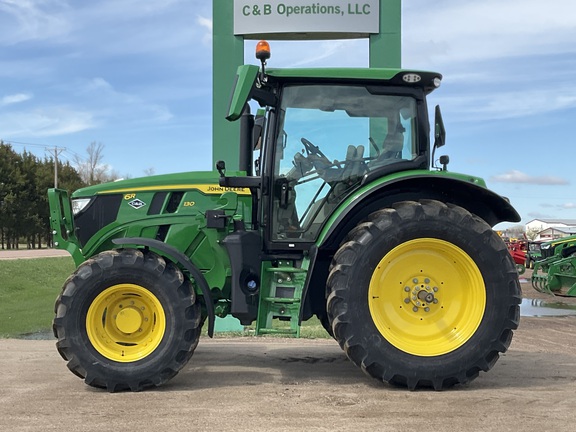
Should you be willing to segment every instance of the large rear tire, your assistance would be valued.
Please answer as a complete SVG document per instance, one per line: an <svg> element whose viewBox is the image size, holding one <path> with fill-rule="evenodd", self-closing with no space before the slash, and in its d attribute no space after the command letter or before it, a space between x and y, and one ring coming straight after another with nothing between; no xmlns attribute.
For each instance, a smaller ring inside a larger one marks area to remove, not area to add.
<svg viewBox="0 0 576 432"><path fill-rule="evenodd" d="M68 278L55 304L54 334L58 338L57 347L63 358L68 361L68 368L91 386L105 388L109 391L131 390L138 391L151 386L159 386L173 377L188 362L199 340L201 313L192 284L186 279L178 268L154 253L131 249L104 252L85 262Z"/></svg>
<svg viewBox="0 0 576 432"><path fill-rule="evenodd" d="M335 337L350 359L372 377L409 388L432 387L438 390L473 380L482 371L487 371L496 363L500 352L506 352L519 321L520 288L514 263L504 243L484 221L460 207L429 200L417 202L401 202L371 215L368 220L352 230L334 257L328 281L327 309Z"/></svg>

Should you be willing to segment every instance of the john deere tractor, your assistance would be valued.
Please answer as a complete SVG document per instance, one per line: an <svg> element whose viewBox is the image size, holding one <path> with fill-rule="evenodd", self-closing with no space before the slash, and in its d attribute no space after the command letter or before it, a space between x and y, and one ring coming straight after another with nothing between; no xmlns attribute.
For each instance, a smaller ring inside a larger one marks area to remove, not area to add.
<svg viewBox="0 0 576 432"><path fill-rule="evenodd" d="M515 266L505 245L491 227L502 221L520 221L519 215L506 199L489 190L481 178L447 171L448 156L441 156L436 167L435 151L446 142L440 110L436 106L432 145L426 97L441 84L439 73L397 69L329 68L323 69L266 69L270 46L259 42L257 53L262 65L239 66L226 119L241 122L239 171L227 170L225 161L219 161L215 171L169 174L91 186L69 193L58 189L49 190L52 228L56 247L69 251L78 267L66 281L55 305L54 331L58 349L71 371L90 385L111 391L136 390L165 383L187 364L198 343L203 325L212 337L216 317L234 316L244 325L254 325L256 335L279 334L298 337L301 322L316 316L354 364L376 379L412 389L422 387L441 389L473 380L482 371L488 371L508 347L519 322L520 287Z"/></svg>
<svg viewBox="0 0 576 432"><path fill-rule="evenodd" d="M533 287L540 292L560 296L576 296L576 234L542 243L541 246L541 259L536 261L531 279Z"/></svg>

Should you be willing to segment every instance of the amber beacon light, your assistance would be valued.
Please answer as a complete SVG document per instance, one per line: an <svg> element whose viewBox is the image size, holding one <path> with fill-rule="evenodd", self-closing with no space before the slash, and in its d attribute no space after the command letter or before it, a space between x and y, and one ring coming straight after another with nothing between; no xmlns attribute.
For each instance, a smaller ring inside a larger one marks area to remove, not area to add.
<svg viewBox="0 0 576 432"><path fill-rule="evenodd" d="M270 46L268 42L264 40L262 40L257 43L256 48L256 58L261 61L264 62L268 59L269 59L271 54L270 51Z"/></svg>

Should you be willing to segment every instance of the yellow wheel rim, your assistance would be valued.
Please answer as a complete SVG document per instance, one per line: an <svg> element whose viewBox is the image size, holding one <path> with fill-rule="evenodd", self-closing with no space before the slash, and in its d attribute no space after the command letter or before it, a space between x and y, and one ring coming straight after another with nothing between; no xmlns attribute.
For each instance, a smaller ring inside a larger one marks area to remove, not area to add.
<svg viewBox="0 0 576 432"><path fill-rule="evenodd" d="M410 354L420 356L436 356L452 352L467 342L476 332L483 317L486 305L486 294L484 281L481 272L468 254L458 247L446 241L430 238L423 238L406 242L396 247L384 256L374 271L370 282L368 303L371 316L377 328L386 340L398 349Z"/></svg>
<svg viewBox="0 0 576 432"><path fill-rule="evenodd" d="M94 347L101 355L111 360L119 362L133 362L146 357L156 349L162 340L166 329L166 319L163 307L157 297L148 290L138 285L130 284L118 284L106 289L95 298L88 310L86 321L87 336Z"/></svg>

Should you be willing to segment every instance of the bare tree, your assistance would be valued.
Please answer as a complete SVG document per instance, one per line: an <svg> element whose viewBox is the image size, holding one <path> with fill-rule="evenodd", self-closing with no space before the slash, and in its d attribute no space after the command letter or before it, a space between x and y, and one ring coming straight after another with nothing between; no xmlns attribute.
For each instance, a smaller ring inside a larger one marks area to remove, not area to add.
<svg viewBox="0 0 576 432"><path fill-rule="evenodd" d="M87 158L83 161L79 156L75 156L74 161L78 171L83 181L89 185L101 183L114 180L118 178L118 175L115 171L111 170L108 164L103 163L103 151L105 146L101 143L91 142L86 150L87 154Z"/></svg>
<svg viewBox="0 0 576 432"><path fill-rule="evenodd" d="M533 229L526 230L526 237L530 240L535 240L538 235L539 231L539 230L535 228L531 228Z"/></svg>

